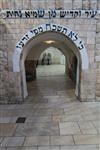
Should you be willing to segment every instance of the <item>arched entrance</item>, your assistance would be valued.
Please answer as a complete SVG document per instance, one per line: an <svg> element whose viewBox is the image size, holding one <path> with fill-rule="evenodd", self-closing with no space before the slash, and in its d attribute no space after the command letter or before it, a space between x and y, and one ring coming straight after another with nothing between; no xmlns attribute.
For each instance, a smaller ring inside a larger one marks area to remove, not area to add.
<svg viewBox="0 0 100 150"><path fill-rule="evenodd" d="M76 85L75 92L76 96L80 98L81 97L80 92L80 85L82 80L81 77L81 72L84 70L88 69L89 62L88 61L87 51L82 41L75 32L63 26L55 24L44 24L32 29L24 35L18 43L17 42L16 48L14 53L13 62L13 71L16 72L20 72L21 77L22 95L24 99L27 95L28 95L27 90L25 72L25 65L24 63L27 56L30 51L34 51L34 60L38 60L38 59L40 55L44 50L50 46L56 47L62 51L67 59L68 60L70 59L71 53L73 53L77 59L76 79ZM49 44L47 43L48 41L52 43Z"/></svg>

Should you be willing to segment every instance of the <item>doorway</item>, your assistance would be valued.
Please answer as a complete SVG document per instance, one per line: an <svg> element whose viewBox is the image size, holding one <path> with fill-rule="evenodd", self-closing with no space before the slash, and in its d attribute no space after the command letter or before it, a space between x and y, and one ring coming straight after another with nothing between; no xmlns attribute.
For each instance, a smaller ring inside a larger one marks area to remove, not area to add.
<svg viewBox="0 0 100 150"><path fill-rule="evenodd" d="M69 64L67 59L61 51L54 47L48 47L47 49L42 52L38 60L36 61L32 60L32 53L27 56L25 63L26 77L28 94L31 98L33 96L37 97L37 95L41 97L58 97L58 100L60 96L62 100L65 99L68 101L75 99L75 93L76 75L75 75L77 67L77 64L75 64L75 58L74 54L70 56L71 58ZM31 55L31 59L30 57ZM71 67L69 67L70 65ZM70 70L68 69L70 68Z"/></svg>
<svg viewBox="0 0 100 150"><path fill-rule="evenodd" d="M16 50L14 56L13 67L15 72L19 72L20 70L21 78L22 95L23 99L28 96L27 86L26 81L25 67L25 63L26 57L27 57L29 53L36 65L37 61L44 50L50 47L54 47L58 49L65 55L66 61L66 72L73 72L72 79L76 80L75 81L75 94L80 100L81 95L80 90L80 85L82 80L80 75L82 71L87 69L88 67L88 60L87 51L82 41L81 40L76 33L70 30L70 29L59 25L51 24L44 24L34 29L30 30L20 42L16 45ZM72 68L75 71L71 71ZM25 40L24 43L22 40ZM74 64L75 61L75 66Z"/></svg>

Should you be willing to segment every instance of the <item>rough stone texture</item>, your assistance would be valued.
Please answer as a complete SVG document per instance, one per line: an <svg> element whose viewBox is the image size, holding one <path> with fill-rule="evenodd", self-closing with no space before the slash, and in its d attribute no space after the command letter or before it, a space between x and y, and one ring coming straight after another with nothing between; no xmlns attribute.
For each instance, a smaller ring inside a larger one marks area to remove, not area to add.
<svg viewBox="0 0 100 150"><path fill-rule="evenodd" d="M3 143L2 141L1 147L9 147L18 146L22 146L24 142L24 139L26 138L22 137L6 137L5 139L4 137Z"/></svg>
<svg viewBox="0 0 100 150"><path fill-rule="evenodd" d="M67 26L79 34L79 35L85 43L85 45L88 51L89 61L89 67L90 67L86 74L84 81L81 86L81 96L83 100L83 101L100 99L100 81L99 76L100 78L100 73L98 70L98 65L100 65L100 62L96 62L95 60L95 56L100 56L100 19L96 20L92 18L93 19L63 19L45 20L41 19L39 20L35 20L35 21L31 19L27 21L28 20L10 20L12 19L4 20L0 20L0 103L11 103L20 102L22 98L21 84L21 80L20 75L21 74L13 73L12 62L12 57L15 49L15 45L24 34L34 26L36 26L40 24L51 22L56 23ZM43 1L37 0L39 1L33 0L14 0L10 1L6 0L1 0L0 3L0 9L34 9L43 8L47 9L52 8L57 9L61 8L68 9L100 9L100 2L97 0L50 0L41 0ZM84 78L83 76L84 72L82 72L82 78ZM89 70L91 69L92 71Z"/></svg>

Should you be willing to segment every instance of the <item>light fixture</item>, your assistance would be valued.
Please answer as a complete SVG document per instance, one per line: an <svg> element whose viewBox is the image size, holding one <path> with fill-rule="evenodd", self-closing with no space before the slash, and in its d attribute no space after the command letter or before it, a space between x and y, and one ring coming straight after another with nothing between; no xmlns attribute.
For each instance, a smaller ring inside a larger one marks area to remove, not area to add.
<svg viewBox="0 0 100 150"><path fill-rule="evenodd" d="M47 40L49 41L43 41L47 44L51 44L56 42L52 40Z"/></svg>

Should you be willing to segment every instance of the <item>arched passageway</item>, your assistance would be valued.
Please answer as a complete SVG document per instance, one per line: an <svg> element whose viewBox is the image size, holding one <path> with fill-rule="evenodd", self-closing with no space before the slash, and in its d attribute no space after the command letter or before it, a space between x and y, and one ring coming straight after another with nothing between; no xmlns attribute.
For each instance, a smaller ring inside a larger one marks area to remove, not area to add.
<svg viewBox="0 0 100 150"><path fill-rule="evenodd" d="M75 85L76 77L74 76L76 71L77 70L69 70L69 67L66 66L75 66L75 63L72 64L72 60L68 65L68 60L66 60L65 56L57 49L53 47L49 47L51 48L46 49L41 55L38 61L33 61L35 60L31 59L33 55L32 54L32 53L27 56L25 63L26 78L27 84L27 89L29 97L33 96L33 97L37 95L43 97L63 97L63 99L70 97L70 92L73 99L75 99ZM49 54L51 59L48 62L48 55ZM71 57L73 61L73 59L74 53ZM35 69L34 67L35 65ZM74 69L73 67L72 69ZM77 66L76 67L77 69ZM68 99L67 100L68 102Z"/></svg>
<svg viewBox="0 0 100 150"><path fill-rule="evenodd" d="M28 95L27 88L26 80L25 67L25 61L27 56L30 55L35 62L39 59L41 53L50 46L58 48L65 56L67 61L66 62L66 72L69 72L71 68L70 68L73 64L77 63L76 67L77 68L73 67L76 71L76 79L75 94L79 99L80 97L80 93L81 75L82 70L86 70L88 67L88 60L87 51L85 48L83 43L76 33L65 27L53 24L46 24L41 26L40 26L29 31L19 42L16 46L16 48L13 61L13 67L15 72L19 72L21 73L22 93L23 98L24 98Z"/></svg>

